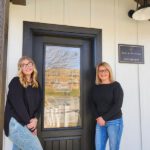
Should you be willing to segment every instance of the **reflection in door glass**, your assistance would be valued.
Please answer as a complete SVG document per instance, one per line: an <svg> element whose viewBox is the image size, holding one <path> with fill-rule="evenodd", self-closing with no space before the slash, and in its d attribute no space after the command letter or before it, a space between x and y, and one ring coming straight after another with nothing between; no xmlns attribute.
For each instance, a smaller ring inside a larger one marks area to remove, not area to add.
<svg viewBox="0 0 150 150"><path fill-rule="evenodd" d="M44 115L44 128L50 128L71 127L76 127L81 126L80 111L80 48L68 47L57 46L53 46L47 45L45 48L45 94Z"/></svg>

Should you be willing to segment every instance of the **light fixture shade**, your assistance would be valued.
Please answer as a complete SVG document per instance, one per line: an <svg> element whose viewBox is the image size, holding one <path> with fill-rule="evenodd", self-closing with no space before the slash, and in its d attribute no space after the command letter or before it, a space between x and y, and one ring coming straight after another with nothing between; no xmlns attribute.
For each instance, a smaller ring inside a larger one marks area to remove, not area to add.
<svg viewBox="0 0 150 150"><path fill-rule="evenodd" d="M145 20L149 20L150 18L150 7L149 6L147 7L140 8L133 13L132 18L136 20L142 20L140 21Z"/></svg>

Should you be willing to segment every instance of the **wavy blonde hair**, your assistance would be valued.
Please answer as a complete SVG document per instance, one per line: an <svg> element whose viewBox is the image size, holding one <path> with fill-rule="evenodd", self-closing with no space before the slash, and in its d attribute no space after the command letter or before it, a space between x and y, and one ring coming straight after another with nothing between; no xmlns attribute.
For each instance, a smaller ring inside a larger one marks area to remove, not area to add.
<svg viewBox="0 0 150 150"><path fill-rule="evenodd" d="M37 79L37 73L38 75L37 71L34 61L29 57L28 56L24 56L20 58L18 62L18 75L21 85L26 88L27 87L30 85L32 85L32 87L38 88L39 85ZM25 60L27 60L33 64L33 71L31 75L32 81L29 85L29 82L27 82L27 79L25 75L22 71L22 62Z"/></svg>
<svg viewBox="0 0 150 150"><path fill-rule="evenodd" d="M103 66L104 67L109 71L109 79L111 83L114 82L112 70L110 66L107 62L101 62L101 63L97 65L96 70L96 77L95 84L97 85L102 84L102 82L100 78L99 77L99 67Z"/></svg>

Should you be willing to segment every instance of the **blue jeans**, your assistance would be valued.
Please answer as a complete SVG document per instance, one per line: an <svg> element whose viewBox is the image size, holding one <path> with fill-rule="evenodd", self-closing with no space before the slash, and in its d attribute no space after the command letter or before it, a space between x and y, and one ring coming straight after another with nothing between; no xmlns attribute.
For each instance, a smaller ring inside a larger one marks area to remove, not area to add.
<svg viewBox="0 0 150 150"><path fill-rule="evenodd" d="M123 128L123 122L122 118L118 118L120 119L110 120L112 121L107 121L105 126L100 126L97 122L96 127L95 142L96 150L105 150L107 141L109 138L109 144L110 150L119 150L120 142L122 134Z"/></svg>
<svg viewBox="0 0 150 150"><path fill-rule="evenodd" d="M9 138L13 143L13 149L11 150L43 150L43 149L37 136L32 134L26 126L23 126L19 123L12 117L9 124Z"/></svg>

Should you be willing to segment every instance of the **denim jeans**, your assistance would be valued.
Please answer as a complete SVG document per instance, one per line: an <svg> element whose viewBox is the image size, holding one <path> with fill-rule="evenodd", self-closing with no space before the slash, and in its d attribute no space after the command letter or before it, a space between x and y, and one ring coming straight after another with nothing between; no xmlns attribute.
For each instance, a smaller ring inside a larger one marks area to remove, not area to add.
<svg viewBox="0 0 150 150"><path fill-rule="evenodd" d="M123 122L122 118L118 118L120 119L117 119L106 122L106 125L104 126L100 126L97 122L96 127L95 142L96 150L105 150L107 141L109 138L109 144L110 150L119 150L120 142L122 134L123 128Z"/></svg>
<svg viewBox="0 0 150 150"><path fill-rule="evenodd" d="M43 149L37 136L32 134L26 126L23 126L19 123L12 117L9 124L9 138L13 143L13 149L11 150L43 150Z"/></svg>

